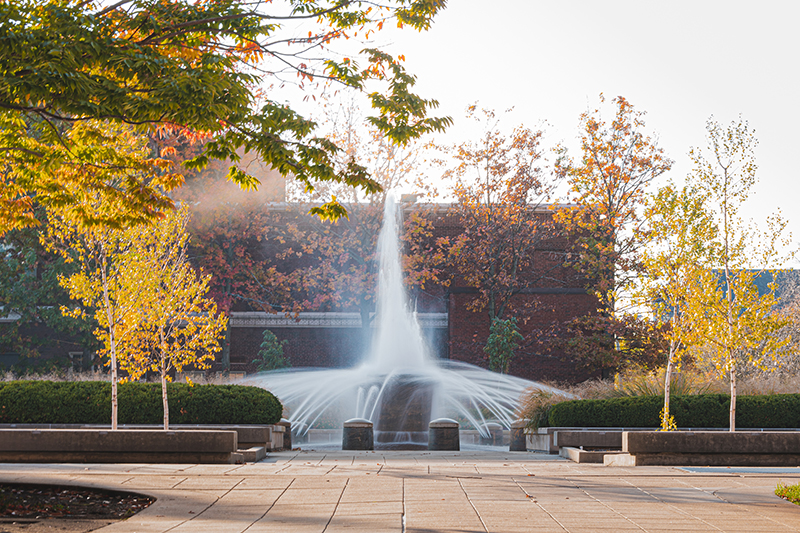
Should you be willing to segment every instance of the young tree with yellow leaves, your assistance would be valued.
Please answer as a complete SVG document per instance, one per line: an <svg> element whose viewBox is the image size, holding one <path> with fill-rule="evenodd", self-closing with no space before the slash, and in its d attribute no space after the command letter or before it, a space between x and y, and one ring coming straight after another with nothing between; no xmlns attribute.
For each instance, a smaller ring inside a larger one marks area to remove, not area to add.
<svg viewBox="0 0 800 533"><path fill-rule="evenodd" d="M787 222L778 213L767 217L768 231L758 231L739 217L740 206L749 198L751 188L756 182L756 164L754 152L757 141L747 122L740 119L725 128L711 118L707 123L707 150L694 149L689 153L696 167L689 177L709 200L708 205L712 210L717 232L715 263L716 271L704 270L697 280L703 289L693 298L687 300L686 311L696 323L699 337L709 351L709 359L719 369L727 373L730 380L730 430L735 431L737 376L745 365L763 367L768 360L774 360L792 349L791 340L777 333L790 321L774 311L777 285L773 282L765 294L760 294L754 281L763 270L780 268L789 258L778 250L790 242L785 232Z"/></svg>
<svg viewBox="0 0 800 533"><path fill-rule="evenodd" d="M90 311L99 325L94 334L105 347L98 352L99 356L108 356L111 373L112 400L111 426L114 431L118 427L118 358L120 351L137 325L139 301L135 294L126 290L130 278L136 276L121 259L132 246L131 232L115 229L105 226L85 226L67 218L51 217L43 242L47 247L62 254L67 262L76 262L79 267L78 271L66 277L59 277L60 284L69 291L70 298L81 301L83 307L62 307L62 313L79 319Z"/></svg>
<svg viewBox="0 0 800 533"><path fill-rule="evenodd" d="M207 368L206 362L220 349L219 340L224 334L228 318L218 312L214 300L207 296L211 275L197 275L187 258L187 226L189 215L188 209L184 207L170 214L153 228L140 226L132 230L132 245L123 256L121 261L126 275L122 291L125 300L139 302L136 312L130 315L130 332L119 355L120 366L129 373L131 379L137 379L150 370L158 373L161 381L165 431L169 429L169 416L167 384L171 379L170 370L181 371L188 366Z"/></svg>
<svg viewBox="0 0 800 533"><path fill-rule="evenodd" d="M694 308L689 302L697 298L706 288L703 284L706 280L710 262L713 257L716 229L705 205L705 197L694 188L688 186L678 189L672 184L660 188L650 199L644 214L652 236L650 246L644 249L641 258L645 276L639 296L643 305L651 308L668 345L664 390L664 407L662 413L662 430L671 428L670 405L671 374L674 365L679 365L684 352L696 343L698 325L695 315L689 311Z"/></svg>

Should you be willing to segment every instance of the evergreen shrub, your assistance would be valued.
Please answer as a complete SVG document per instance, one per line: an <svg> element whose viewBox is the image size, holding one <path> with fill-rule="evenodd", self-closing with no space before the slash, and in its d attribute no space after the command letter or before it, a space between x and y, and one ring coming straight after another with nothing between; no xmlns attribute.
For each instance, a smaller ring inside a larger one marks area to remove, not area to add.
<svg viewBox="0 0 800 533"><path fill-rule="evenodd" d="M637 396L598 400L574 400L562 402L552 407L549 412L548 425L554 427L660 427L659 413L663 407L664 396ZM800 428L800 394L781 394L783 395L737 396L736 429L757 428ZM721 394L706 394L700 395L672 396L670 403L670 411L678 427L703 428L723 428L729 425L730 396Z"/></svg>
<svg viewBox="0 0 800 533"><path fill-rule="evenodd" d="M0 383L0 423L57 424L111 424L111 384L107 382L92 382L13 381ZM235 385L194 385L170 383L167 388L171 424L275 424L281 419L282 405L272 393L258 387ZM118 397L119 424L163 424L163 413L160 383L133 383L119 384Z"/></svg>

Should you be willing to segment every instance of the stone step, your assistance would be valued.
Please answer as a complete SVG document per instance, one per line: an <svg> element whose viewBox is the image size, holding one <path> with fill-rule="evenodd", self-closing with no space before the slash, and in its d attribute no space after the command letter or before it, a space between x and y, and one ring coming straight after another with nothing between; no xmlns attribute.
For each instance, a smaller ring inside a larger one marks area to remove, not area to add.
<svg viewBox="0 0 800 533"><path fill-rule="evenodd" d="M244 462L257 462L267 457L266 450L264 446L254 446L246 449L239 449L236 453L242 455Z"/></svg>

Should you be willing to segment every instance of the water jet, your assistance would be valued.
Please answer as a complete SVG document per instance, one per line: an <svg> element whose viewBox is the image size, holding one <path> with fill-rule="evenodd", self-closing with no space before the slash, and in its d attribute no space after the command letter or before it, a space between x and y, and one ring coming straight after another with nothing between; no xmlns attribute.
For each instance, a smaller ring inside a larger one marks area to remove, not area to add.
<svg viewBox="0 0 800 533"><path fill-rule="evenodd" d="M435 359L429 355L414 313L410 308L403 284L399 235L400 214L396 203L391 195L386 200L383 225L378 242L379 276L375 334L370 351L362 364L354 368L331 369L293 369L273 371L246 378L245 383L269 389L287 406L297 441L304 442L308 432L326 420L327 425L341 428L345 420L357 418L373 422L375 448L395 448L400 447L427 448L430 420L444 418L456 419L463 427L478 430L485 438L491 438L486 423L495 423L508 429L514 420L519 397L527 389L556 390L535 382L493 372L465 363Z"/></svg>

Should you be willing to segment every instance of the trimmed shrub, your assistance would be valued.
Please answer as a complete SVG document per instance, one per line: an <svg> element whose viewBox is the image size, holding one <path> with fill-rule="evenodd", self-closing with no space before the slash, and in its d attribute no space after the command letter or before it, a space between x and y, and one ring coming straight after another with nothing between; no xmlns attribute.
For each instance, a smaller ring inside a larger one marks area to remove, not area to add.
<svg viewBox="0 0 800 533"><path fill-rule="evenodd" d="M111 424L111 384L107 382L90 382L13 381L0 383L0 423L75 424ZM281 419L282 405L272 393L258 387L235 385L208 385L168 384L168 394L171 424L275 424ZM119 393L119 424L162 424L164 419L160 383L134 383L120 384Z"/></svg>
<svg viewBox="0 0 800 533"><path fill-rule="evenodd" d="M660 427L659 413L663 407L663 396L639 396L599 400L573 400L560 403L551 408L548 420L550 426L561 427ZM737 398L736 428L800 428L800 394L791 395L741 396ZM705 428L723 428L729 425L730 396L721 394L677 396L671 398L670 411L678 427Z"/></svg>

